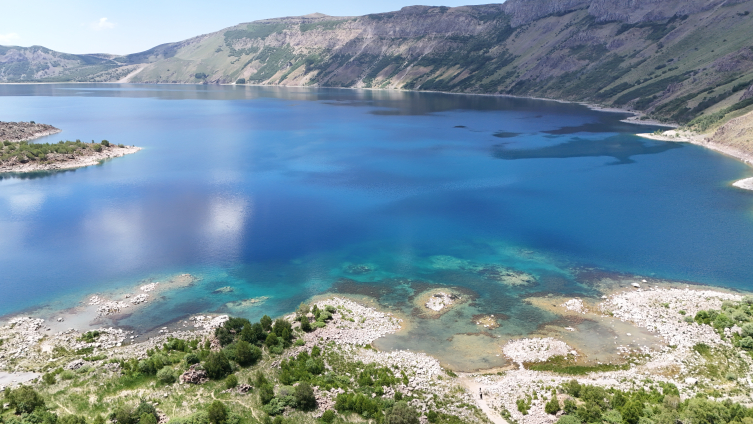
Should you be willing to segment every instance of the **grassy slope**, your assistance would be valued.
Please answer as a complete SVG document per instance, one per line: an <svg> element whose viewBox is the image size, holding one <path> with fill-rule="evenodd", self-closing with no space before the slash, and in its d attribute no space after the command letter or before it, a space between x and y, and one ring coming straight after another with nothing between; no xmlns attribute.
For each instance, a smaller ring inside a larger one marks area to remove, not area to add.
<svg viewBox="0 0 753 424"><path fill-rule="evenodd" d="M109 64L89 65L41 80L73 79L118 80L140 62L148 65L130 81L153 83L234 83L240 78L255 84L300 85L429 90L478 93L499 93L590 102L644 111L658 119L683 123L736 105L743 92L753 84L753 43L750 39L753 4L746 2L661 21L627 24L623 22L597 23L586 9L542 18L520 27L511 27L511 18L497 6L479 6L456 8L421 8L355 18L316 17L288 18L243 24L183 42L160 46L146 52L110 60ZM93 66L109 66L116 62L130 65L130 69L99 69L93 76Z"/></svg>

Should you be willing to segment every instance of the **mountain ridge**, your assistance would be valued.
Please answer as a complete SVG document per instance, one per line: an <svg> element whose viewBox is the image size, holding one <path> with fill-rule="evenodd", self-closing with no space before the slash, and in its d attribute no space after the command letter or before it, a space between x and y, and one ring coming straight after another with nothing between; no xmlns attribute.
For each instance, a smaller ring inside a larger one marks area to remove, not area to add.
<svg viewBox="0 0 753 424"><path fill-rule="evenodd" d="M314 14L249 22L128 55L68 55L40 47L22 48L0 47L0 82L41 82L68 81L156 83L209 83L401 89L528 96L586 102L640 111L660 120L708 127L753 108L747 93L753 90L753 0L509 0L504 3L449 8L441 6L407 6L398 11L350 17Z"/></svg>

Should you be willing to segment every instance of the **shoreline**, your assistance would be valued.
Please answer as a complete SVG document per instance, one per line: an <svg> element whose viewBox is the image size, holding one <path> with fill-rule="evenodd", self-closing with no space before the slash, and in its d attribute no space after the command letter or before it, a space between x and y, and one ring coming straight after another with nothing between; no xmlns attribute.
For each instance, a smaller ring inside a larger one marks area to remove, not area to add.
<svg viewBox="0 0 753 424"><path fill-rule="evenodd" d="M715 151L735 159L752 168L753 168L753 154L746 153L734 148L709 141L709 134L700 134L688 131L677 131L671 130L665 132L660 135L651 133L640 133L635 135L643 138L660 141L672 142L689 143ZM753 190L753 177L748 177L735 181L730 185L745 190Z"/></svg>
<svg viewBox="0 0 753 424"><path fill-rule="evenodd" d="M100 164L107 160L116 158L135 153L143 149L141 147L131 146L119 147L115 146L111 146L107 148L103 148L101 152L94 152L89 154L58 162L48 163L31 162L8 165L0 165L0 174L11 173L28 173L76 169Z"/></svg>
<svg viewBox="0 0 753 424"><path fill-rule="evenodd" d="M405 349L377 350L373 342L390 334L401 331L412 324L407 317L402 317L370 299L358 299L333 293L314 296L307 303L325 311L328 305L334 306L331 322L308 333L300 333L301 343L279 356L273 356L263 362L261 367L277 368L282 360L310 351L315 347L333 346L348 361L392 367L407 372L405 382L385 390L386 397L399 391L408 395L428 392L446 396L456 387L464 387L459 400L476 405L493 423L505 423L504 416L522 424L553 424L559 416L544 414L544 401L534 401L530 412L521 413L515 405L522 392L549 392L545 385L562 385L574 379L583 384L622 390L639 390L646 387L646 379L674 384L684 400L705 392L704 388L715 384L715 377L703 373L703 361L694 350L700 342L732 358L729 352L735 352L731 336L737 329L718 333L710 326L675 318L683 316L693 317L699 310L720 309L723 301L742 302L744 293L729 293L711 286L683 287L642 280L639 288L623 281L619 286L603 292L601 298L576 298L561 304L565 296L554 299L553 311L562 314L583 314L588 320L600 319L623 323L618 332L627 332L627 338L636 338L638 330L650 333L662 340L660 345L639 347L623 345L626 340L615 340L615 349L623 354L622 360L606 364L622 364L610 369L574 374L532 369L532 364L545 364L561 355L578 357L586 356L579 347L559 337L535 332L526 336L499 339L498 352L509 358L512 366L454 373L443 366L439 359L429 353ZM180 325L155 335L137 339L132 331L104 325L98 329L101 334L96 342L82 340L83 330L50 329L52 322L18 315L0 325L0 333L7 342L1 346L0 375L5 385L32 384L51 363L74 370L84 365L117 376L119 371L113 360L147 357L149 349L158 348L172 337L203 340L215 343L214 329L225 322L229 316L212 313L181 318ZM61 358L55 353L58 345L72 351L91 349L98 359L74 359L69 355ZM750 388L749 369L728 387ZM324 408L332 406L335 396L325 390L317 396ZM159 292L160 283L150 283L139 288L145 292ZM459 403L449 405L457 415L470 413ZM295 311L281 315L297 328ZM431 401L417 399L415 407L432 406ZM751 359L737 358L742 363L751 363ZM735 397L733 389L723 397Z"/></svg>

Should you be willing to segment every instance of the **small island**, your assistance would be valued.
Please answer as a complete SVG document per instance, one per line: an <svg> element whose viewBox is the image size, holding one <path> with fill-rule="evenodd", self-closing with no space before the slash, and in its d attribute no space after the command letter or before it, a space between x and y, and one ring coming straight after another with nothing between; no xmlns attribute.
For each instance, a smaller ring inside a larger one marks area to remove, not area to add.
<svg viewBox="0 0 753 424"><path fill-rule="evenodd" d="M139 151L140 147L110 144L109 140L87 143L80 140L72 141L60 141L56 143L30 143L30 140L57 133L62 130L49 125L32 122L0 122L0 173L13 172L28 172L70 169L94 165L111 158L119 157Z"/></svg>

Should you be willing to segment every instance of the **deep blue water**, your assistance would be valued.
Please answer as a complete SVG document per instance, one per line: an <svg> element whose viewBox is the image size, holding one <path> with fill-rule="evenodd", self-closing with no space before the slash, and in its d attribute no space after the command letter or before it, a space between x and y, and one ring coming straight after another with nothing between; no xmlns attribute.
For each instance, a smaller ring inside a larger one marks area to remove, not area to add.
<svg viewBox="0 0 753 424"><path fill-rule="evenodd" d="M222 309L224 302L265 295L270 297L263 309L250 309L248 315L289 311L303 299L328 290L340 277L389 286L402 278L471 287L480 297L479 309L515 311L518 297L534 291L588 292L570 270L581 266L747 289L753 284L753 193L730 187L730 182L753 174L738 161L695 146L648 141L631 135L656 129L619 123L626 115L591 111L580 105L499 97L326 89L196 86L76 85L0 85L0 120L33 120L54 125L64 132L37 141L98 140L143 146L139 153L74 171L28 176L2 176L0 188L0 313L10 313L51 301L79 300L80 295L186 271L205 278L200 286L174 296L168 306L149 316L150 326L193 312ZM440 255L527 271L539 279L537 285L521 290L439 271L431 258ZM348 264L369 264L369 273L349 273ZM210 295L211 290L228 285L236 287L234 294Z"/></svg>

